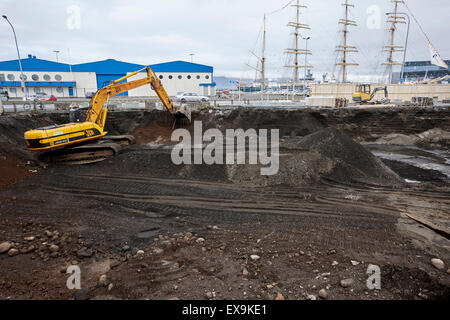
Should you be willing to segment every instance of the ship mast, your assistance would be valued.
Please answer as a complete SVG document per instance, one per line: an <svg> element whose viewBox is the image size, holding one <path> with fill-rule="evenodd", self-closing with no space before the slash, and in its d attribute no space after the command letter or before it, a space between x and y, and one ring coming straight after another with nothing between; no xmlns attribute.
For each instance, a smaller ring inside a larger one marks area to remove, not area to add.
<svg viewBox="0 0 450 320"><path fill-rule="evenodd" d="M310 25L300 23L300 8L307 8L306 6L300 5L300 0L297 0L297 4L292 6L296 8L296 22L288 22L288 27L292 27L294 29L295 43L295 48L289 48L285 50L285 53L292 55L294 55L295 59L294 65L286 65L285 67L289 68L293 68L295 71L295 85L299 85L299 68L314 68L305 64L306 65L299 65L299 55L312 55L311 51L307 49L300 49L299 46L300 29L310 29Z"/></svg>
<svg viewBox="0 0 450 320"><path fill-rule="evenodd" d="M248 66L256 71L261 74L261 90L263 91L265 88L265 67L266 59L265 55L266 49L266 36L267 32L266 27L266 13L264 16L264 21L263 42L262 55L261 57L255 54L254 52L250 51L258 60L258 64L260 61L261 65L261 69L258 69L258 67L254 67L248 64L246 65Z"/></svg>
<svg viewBox="0 0 450 320"><path fill-rule="evenodd" d="M343 24L343 44L336 47L336 52L342 52L342 59L337 65L342 67L342 83L347 82L347 66L356 66L359 64L353 63L348 63L348 53L354 53L359 52L355 46L348 46L348 32L349 34L348 26L357 26L356 21L349 19L349 8L355 6L351 4L347 0L341 5L345 6L345 18L339 20L339 24Z"/></svg>
<svg viewBox="0 0 450 320"><path fill-rule="evenodd" d="M389 77L389 83L392 83L393 67L396 65L401 65L403 64L394 60L394 52L403 52L405 47L401 46L395 45L395 37L396 25L401 23L406 24L405 17L400 16L398 13L398 9L399 3L404 3L403 0L391 0L394 4L394 9L393 14L388 15L388 23L391 23L390 32L390 45L384 47L383 51L388 52L387 60L382 65L387 65Z"/></svg>

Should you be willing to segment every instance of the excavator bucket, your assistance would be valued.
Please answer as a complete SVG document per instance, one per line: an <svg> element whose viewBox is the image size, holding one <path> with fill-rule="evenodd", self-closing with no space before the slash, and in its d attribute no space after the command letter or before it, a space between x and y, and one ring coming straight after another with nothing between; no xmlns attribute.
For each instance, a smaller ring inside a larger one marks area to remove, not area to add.
<svg viewBox="0 0 450 320"><path fill-rule="evenodd" d="M178 118L182 118L187 119L190 123L192 120L192 112L191 107L183 105L178 107L175 110L175 116Z"/></svg>
<svg viewBox="0 0 450 320"><path fill-rule="evenodd" d="M173 127L183 127L191 125L192 117L191 111L192 113L191 107L182 105L178 107L174 108L174 112L173 114L175 118L175 121Z"/></svg>

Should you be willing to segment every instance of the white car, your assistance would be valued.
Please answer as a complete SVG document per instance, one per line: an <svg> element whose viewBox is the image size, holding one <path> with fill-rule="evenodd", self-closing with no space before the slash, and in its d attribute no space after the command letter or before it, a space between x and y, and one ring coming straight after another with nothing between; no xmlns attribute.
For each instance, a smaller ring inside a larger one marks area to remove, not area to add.
<svg viewBox="0 0 450 320"><path fill-rule="evenodd" d="M208 102L209 100L209 98L204 96L199 96L198 94L194 93L181 93L176 96L176 100L182 102L180 103L193 102Z"/></svg>

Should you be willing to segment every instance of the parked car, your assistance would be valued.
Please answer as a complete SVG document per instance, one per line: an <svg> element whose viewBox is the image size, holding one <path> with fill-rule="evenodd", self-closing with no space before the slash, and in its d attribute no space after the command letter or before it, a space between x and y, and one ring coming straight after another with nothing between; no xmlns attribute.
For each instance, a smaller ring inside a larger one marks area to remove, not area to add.
<svg viewBox="0 0 450 320"><path fill-rule="evenodd" d="M0 97L2 101L7 101L9 100L9 96L8 91L0 91Z"/></svg>
<svg viewBox="0 0 450 320"><path fill-rule="evenodd" d="M53 95L46 95L41 97L40 96L39 101L57 101L57 98Z"/></svg>
<svg viewBox="0 0 450 320"><path fill-rule="evenodd" d="M39 92L33 95L24 97L23 100L24 101L40 101L41 98L47 95L47 94L43 92Z"/></svg>
<svg viewBox="0 0 450 320"><path fill-rule="evenodd" d="M182 94L178 94L175 99L180 102L182 103L191 102L208 102L209 100L209 98L204 96L201 96L195 93L180 93Z"/></svg>

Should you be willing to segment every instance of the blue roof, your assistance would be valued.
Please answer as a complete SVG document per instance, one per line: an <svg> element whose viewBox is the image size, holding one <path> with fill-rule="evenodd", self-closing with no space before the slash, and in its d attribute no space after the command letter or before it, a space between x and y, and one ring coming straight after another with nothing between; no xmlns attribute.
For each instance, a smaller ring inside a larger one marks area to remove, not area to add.
<svg viewBox="0 0 450 320"><path fill-rule="evenodd" d="M152 70L156 72L181 72L185 73L189 72L196 73L213 73L213 67L204 65L198 64L182 61L174 61L172 62L163 63L159 64L151 65Z"/></svg>
<svg viewBox="0 0 450 320"><path fill-rule="evenodd" d="M118 74L122 75L131 72L138 71L146 66L143 65L125 62L112 59L72 65L72 72L94 72L97 74L114 75ZM196 73L213 73L213 67L209 66L181 61L175 61L171 62L156 64L149 66L157 73L165 72ZM27 59L21 59L23 71L63 72L69 72L70 68L69 64L61 63L45 60L38 59L34 56L29 55ZM12 60L0 62L0 70L5 71L20 71L18 60Z"/></svg>
<svg viewBox="0 0 450 320"><path fill-rule="evenodd" d="M69 72L71 67L67 64L61 63L45 60L38 59L34 56L28 54L28 58L21 60L23 71L37 72L41 71L46 72ZM4 61L0 62L0 70L5 71L19 71L20 69L19 62L16 58L16 60Z"/></svg>
<svg viewBox="0 0 450 320"><path fill-rule="evenodd" d="M145 66L137 64L130 63L119 61L112 59L105 60L94 62L73 65L72 68L74 72L94 72L98 74L124 74L135 71L139 70L145 67Z"/></svg>

